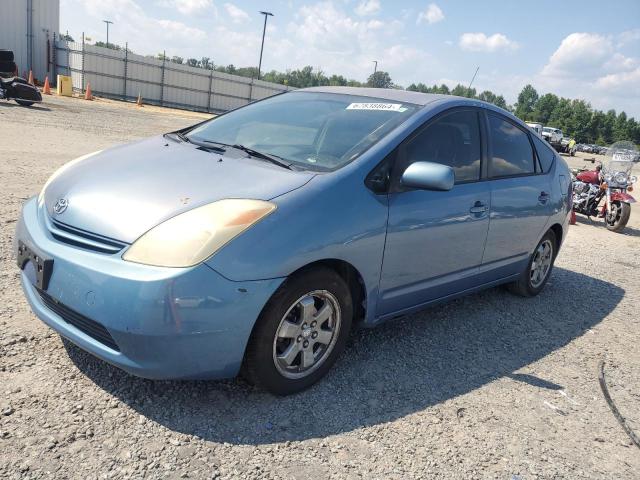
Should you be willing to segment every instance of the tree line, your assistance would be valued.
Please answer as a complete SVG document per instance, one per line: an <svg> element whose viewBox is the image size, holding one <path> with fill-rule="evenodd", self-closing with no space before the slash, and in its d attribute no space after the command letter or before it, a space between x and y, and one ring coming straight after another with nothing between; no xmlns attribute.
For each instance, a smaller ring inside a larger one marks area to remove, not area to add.
<svg viewBox="0 0 640 480"><path fill-rule="evenodd" d="M570 136L580 143L595 143L601 145L608 145L616 141L627 140L640 144L640 123L622 111L618 113L612 109L605 112L593 108L585 100L564 98L551 93L540 95L532 85L526 85L519 94L515 104L509 106L503 96L487 90L478 93L476 89L459 84L450 89L446 84L429 86L423 83L412 83L405 90L427 93L433 93L474 98L488 102L509 111L526 122L534 122L561 129L566 136ZM282 72L274 70L264 72L259 78L265 81L300 88L319 86L343 86L404 89L393 82L388 72L378 71L369 76L366 83L335 74L328 75L324 72L311 66L306 66L300 69L293 69ZM167 57L163 52L154 57L166 61L251 78L258 78L258 71L256 67L237 67L232 64L226 65L217 65L208 57L186 59L179 56ZM96 45L119 50L121 46L110 43L96 42Z"/></svg>

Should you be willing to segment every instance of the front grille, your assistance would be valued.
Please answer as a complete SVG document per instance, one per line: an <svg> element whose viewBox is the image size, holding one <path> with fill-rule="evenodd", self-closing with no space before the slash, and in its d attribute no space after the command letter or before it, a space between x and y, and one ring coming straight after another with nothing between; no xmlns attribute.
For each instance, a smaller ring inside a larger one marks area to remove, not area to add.
<svg viewBox="0 0 640 480"><path fill-rule="evenodd" d="M44 304L51 310L63 319L67 323L77 328L84 333L106 346L116 351L121 351L113 338L103 325L76 312L58 301L45 292L38 289L38 292Z"/></svg>
<svg viewBox="0 0 640 480"><path fill-rule="evenodd" d="M119 252L128 245L127 243L105 237L82 230L52 219L45 215L48 230L55 239L61 242L81 248L101 253L113 254Z"/></svg>

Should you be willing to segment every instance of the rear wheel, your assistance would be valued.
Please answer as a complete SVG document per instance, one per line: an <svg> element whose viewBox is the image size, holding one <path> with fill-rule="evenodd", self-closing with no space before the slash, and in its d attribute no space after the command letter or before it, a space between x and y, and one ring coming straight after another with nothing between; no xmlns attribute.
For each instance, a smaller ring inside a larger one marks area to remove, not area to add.
<svg viewBox="0 0 640 480"><path fill-rule="evenodd" d="M625 202L615 201L611 203L610 211L607 212L605 216L605 223L608 230L615 232L620 232L625 228L630 216L631 210L630 204Z"/></svg>
<svg viewBox="0 0 640 480"><path fill-rule="evenodd" d="M35 103L31 101L19 100L16 99L15 102L22 106L31 106Z"/></svg>
<svg viewBox="0 0 640 480"><path fill-rule="evenodd" d="M513 293L521 296L530 297L534 296L540 293L546 284L551 274L557 251L556 237L553 231L549 230L541 240L531 256L527 267L518 280L507 285L508 289Z"/></svg>
<svg viewBox="0 0 640 480"><path fill-rule="evenodd" d="M249 341L243 367L243 374L251 382L277 395L286 395L298 392L311 386L326 374L344 349L351 325L353 313L352 301L348 285L336 272L324 267L318 267L295 275L288 279L268 302L259 318Z"/></svg>

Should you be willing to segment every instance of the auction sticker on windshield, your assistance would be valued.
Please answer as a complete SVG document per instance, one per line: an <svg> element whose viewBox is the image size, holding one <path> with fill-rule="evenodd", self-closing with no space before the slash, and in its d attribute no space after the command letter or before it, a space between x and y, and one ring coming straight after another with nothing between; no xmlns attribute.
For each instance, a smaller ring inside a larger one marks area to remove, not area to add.
<svg viewBox="0 0 640 480"><path fill-rule="evenodd" d="M345 108L348 110L375 110L394 111L403 112L407 109L403 107L402 104L392 103L352 103Z"/></svg>

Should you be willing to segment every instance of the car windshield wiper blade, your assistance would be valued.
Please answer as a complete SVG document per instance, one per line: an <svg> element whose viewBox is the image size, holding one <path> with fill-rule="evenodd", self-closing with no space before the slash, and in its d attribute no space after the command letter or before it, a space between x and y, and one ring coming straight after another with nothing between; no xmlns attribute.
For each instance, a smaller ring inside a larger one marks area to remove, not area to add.
<svg viewBox="0 0 640 480"><path fill-rule="evenodd" d="M180 132L168 132L170 133L166 133L163 135L165 138L170 135L173 135L180 139L182 141L188 143L192 143L191 141L184 133Z"/></svg>
<svg viewBox="0 0 640 480"><path fill-rule="evenodd" d="M275 155L262 152L258 151L246 146L239 144L232 145L228 145L233 148L241 150L250 155L254 157L263 159L280 166L288 169L292 170L291 163Z"/></svg>

